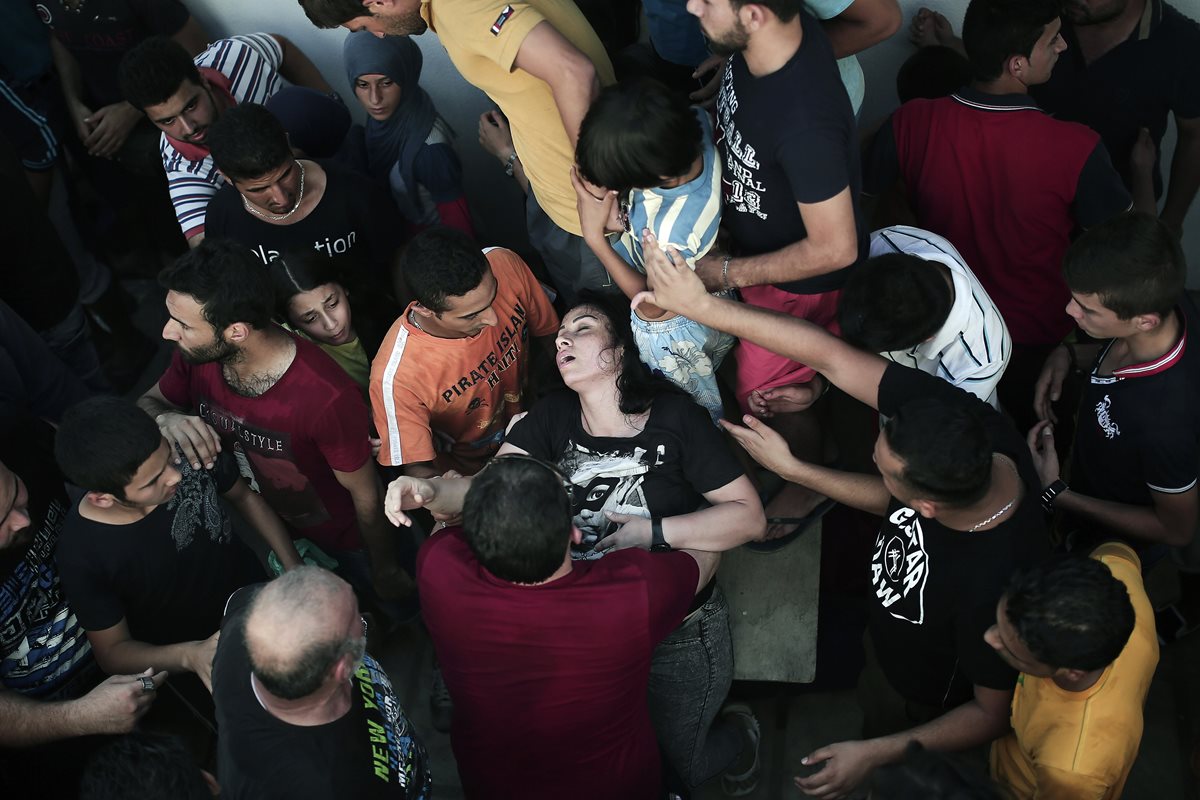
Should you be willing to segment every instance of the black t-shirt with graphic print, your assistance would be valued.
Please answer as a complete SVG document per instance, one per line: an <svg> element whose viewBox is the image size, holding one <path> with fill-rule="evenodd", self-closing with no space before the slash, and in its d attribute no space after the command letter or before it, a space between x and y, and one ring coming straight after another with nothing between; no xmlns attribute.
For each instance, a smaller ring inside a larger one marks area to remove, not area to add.
<svg viewBox="0 0 1200 800"><path fill-rule="evenodd" d="M63 585L84 630L104 630L126 618L132 638L152 644L165 644L209 638L219 628L226 601L235 589L267 577L251 552L232 531L231 520L217 497L231 489L238 478L237 464L231 455L221 454L213 470L195 470L184 460L178 465L182 475L175 496L139 521L123 525L102 524L80 516L78 505L72 509L61 536L57 557Z"/></svg>
<svg viewBox="0 0 1200 800"><path fill-rule="evenodd" d="M542 398L509 432L506 441L534 456L557 465L576 487L573 496L574 523L584 535L582 545L571 552L574 558L598 557L593 548L596 542L621 526L606 519L605 511L648 517L667 517L694 512L704 501L701 494L721 488L745 473L707 412L687 395L670 393L657 396L642 432L632 437L594 437L583 430L579 396L565 389Z"/></svg>
<svg viewBox="0 0 1200 800"><path fill-rule="evenodd" d="M249 589L232 597L213 664L213 694L220 733L217 758L221 796L230 800L331 800L335 798L362 798L370 800L429 800L432 794L427 753L399 703L390 680L378 663L368 654L351 678L351 706L341 718L321 725L299 726L279 720L262 707L251 681L251 666L244 637L244 618L254 590Z"/></svg>
<svg viewBox="0 0 1200 800"><path fill-rule="evenodd" d="M775 73L753 77L742 54L733 54L724 69L717 102L717 140L723 160L724 224L733 237L736 255L755 255L773 252L808 237L797 204L813 204L829 200L848 188L855 220L858 255L854 263L867 257L869 230L860 211L861 167L854 113L829 42L818 21L802 10L803 42L791 59ZM778 288L798 294L813 294L841 289L853 264L823 275L777 284Z"/></svg>
<svg viewBox="0 0 1200 800"><path fill-rule="evenodd" d="M1183 325L1180 338L1168 352L1150 362L1125 366L1105 376L1098 370L1113 341L1107 342L1091 369L1082 391L1069 483L1080 494L1131 505L1152 506L1154 493L1181 494L1196 485L1200 454L1200 342L1193 337L1199 329L1197 311L1191 300L1184 296L1176 310Z"/></svg>
<svg viewBox="0 0 1200 800"><path fill-rule="evenodd" d="M404 227L394 203L388 192L378 183L328 160L317 160L326 173L326 187L319 203L306 217L288 225L277 225L264 221L246 209L242 197L232 184L227 183L218 190L208 205L205 218L205 233L208 238L227 238L247 246L259 261L264 265L289 252L311 250L355 266L361 277L389 281L391 263L404 235Z"/></svg>
<svg viewBox="0 0 1200 800"><path fill-rule="evenodd" d="M892 497L878 533L871 561L872 590L868 626L880 665L894 689L907 698L928 705L952 708L971 698L974 685L1000 690L1012 690L1017 673L1003 662L982 636L995 621L996 606L1013 573L1047 557L1049 550L1037 474L1023 438L1006 418L980 399L931 375L897 364L889 364L879 387L879 412L891 417L910 400L929 397L972 408L981 418L991 438L993 452L1005 455L1016 463L1026 491L1012 516L993 528L975 533L953 530L922 516Z"/></svg>

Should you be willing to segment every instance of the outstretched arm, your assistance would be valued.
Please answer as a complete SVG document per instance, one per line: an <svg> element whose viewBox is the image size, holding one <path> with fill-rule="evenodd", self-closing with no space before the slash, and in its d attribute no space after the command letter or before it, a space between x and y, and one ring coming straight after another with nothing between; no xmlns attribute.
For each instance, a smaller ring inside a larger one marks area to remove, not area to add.
<svg viewBox="0 0 1200 800"><path fill-rule="evenodd" d="M633 303L634 307L648 301L661 308L685 315L690 319L755 343L771 351L812 367L845 392L873 408L878 408L878 388L888 362L877 355L860 351L812 323L780 313L710 295L699 278L686 265L679 253L671 249L670 257L660 249L656 238L647 230L643 232L643 251L648 281L653 290L639 294Z"/></svg>

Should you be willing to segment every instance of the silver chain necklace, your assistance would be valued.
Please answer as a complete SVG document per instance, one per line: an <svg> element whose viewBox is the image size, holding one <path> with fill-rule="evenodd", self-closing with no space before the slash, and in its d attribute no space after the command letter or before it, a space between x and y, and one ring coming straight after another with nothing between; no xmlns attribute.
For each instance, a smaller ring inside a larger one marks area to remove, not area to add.
<svg viewBox="0 0 1200 800"><path fill-rule="evenodd" d="M994 514L988 518L975 524L975 525L968 529L968 532L974 532L981 528L986 526L993 522L1012 508L1016 502L1019 496L1019 487L1018 490L1018 495L1011 500ZM1014 467L1010 463L1008 459L1004 459L1004 463L1012 468L1015 474L1019 475Z"/></svg>
<svg viewBox="0 0 1200 800"><path fill-rule="evenodd" d="M305 181L305 169L301 161L294 161L300 171L300 176L298 196L293 208L284 214L273 214L260 211L256 208L242 195L243 204L246 210L255 215L265 220L275 222L284 220L292 216L298 209L303 201Z"/></svg>

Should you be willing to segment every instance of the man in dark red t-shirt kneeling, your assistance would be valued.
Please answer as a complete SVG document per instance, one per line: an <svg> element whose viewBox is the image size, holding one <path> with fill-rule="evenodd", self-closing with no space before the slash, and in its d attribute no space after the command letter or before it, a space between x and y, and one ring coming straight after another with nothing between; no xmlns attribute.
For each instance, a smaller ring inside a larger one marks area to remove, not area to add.
<svg viewBox="0 0 1200 800"><path fill-rule="evenodd" d="M571 561L568 548L582 536L572 523L569 485L554 467L525 455L499 457L475 477L463 506L463 528L437 533L425 543L418 557L418 584L425 617L454 706L452 743L466 797L655 800L663 795L660 760L646 701L651 656L655 646L682 622L698 588L705 586L718 564L718 554L683 551L653 553L630 548L595 561Z"/></svg>

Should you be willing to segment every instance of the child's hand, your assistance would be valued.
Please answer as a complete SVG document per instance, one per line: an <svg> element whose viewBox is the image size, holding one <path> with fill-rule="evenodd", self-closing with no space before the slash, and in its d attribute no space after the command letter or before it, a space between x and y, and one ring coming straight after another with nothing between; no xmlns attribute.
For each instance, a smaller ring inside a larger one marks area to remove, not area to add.
<svg viewBox="0 0 1200 800"><path fill-rule="evenodd" d="M584 239L590 242L597 242L603 239L608 232L623 232L624 227L619 215L620 211L616 191L603 189L588 182L579 175L576 167L571 168L571 181L577 195L577 208Z"/></svg>

